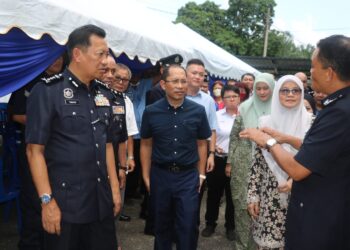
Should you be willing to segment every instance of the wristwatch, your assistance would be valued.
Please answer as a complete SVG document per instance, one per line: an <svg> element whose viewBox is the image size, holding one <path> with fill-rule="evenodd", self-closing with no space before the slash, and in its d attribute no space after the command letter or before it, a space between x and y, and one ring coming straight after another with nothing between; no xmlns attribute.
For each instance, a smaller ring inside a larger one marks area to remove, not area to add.
<svg viewBox="0 0 350 250"><path fill-rule="evenodd" d="M278 143L276 139L272 138L271 138L267 140L266 144L266 148L269 152L271 148Z"/></svg>
<svg viewBox="0 0 350 250"><path fill-rule="evenodd" d="M40 197L41 204L47 204L51 201L53 197L52 194L49 194L45 193L41 196Z"/></svg>

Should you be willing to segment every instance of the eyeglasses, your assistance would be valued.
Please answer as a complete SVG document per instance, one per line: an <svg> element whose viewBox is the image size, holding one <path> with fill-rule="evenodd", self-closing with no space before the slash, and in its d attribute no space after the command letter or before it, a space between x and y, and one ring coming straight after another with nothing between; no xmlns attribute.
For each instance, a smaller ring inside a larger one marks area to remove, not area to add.
<svg viewBox="0 0 350 250"><path fill-rule="evenodd" d="M165 82L169 82L173 84L177 84L181 83L183 85L187 83L187 81L183 79L175 79L173 80L165 80Z"/></svg>
<svg viewBox="0 0 350 250"><path fill-rule="evenodd" d="M235 99L240 97L237 95L233 95L231 96L225 96L222 98L227 99Z"/></svg>
<svg viewBox="0 0 350 250"><path fill-rule="evenodd" d="M287 89L289 88L283 88L282 90L281 88L279 92L281 92L279 93L285 96L289 95L291 93L293 95L297 95L301 94L302 90L299 88Z"/></svg>
<svg viewBox="0 0 350 250"><path fill-rule="evenodd" d="M124 83L128 83L130 80L125 78L117 77L115 77L115 80L120 83L120 82Z"/></svg>

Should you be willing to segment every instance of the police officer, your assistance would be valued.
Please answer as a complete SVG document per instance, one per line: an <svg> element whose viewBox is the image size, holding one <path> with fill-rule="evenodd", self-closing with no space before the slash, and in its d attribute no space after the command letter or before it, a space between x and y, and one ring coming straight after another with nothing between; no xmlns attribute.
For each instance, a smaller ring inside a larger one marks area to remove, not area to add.
<svg viewBox="0 0 350 250"><path fill-rule="evenodd" d="M312 86L315 91L324 93L328 96L323 101L324 108L316 118L307 134L299 151L294 157L285 151L276 139L272 138L272 133L268 134L261 133L254 139L260 146L267 147L282 169L294 180L287 214L286 235L286 244L285 249L292 250L335 250L350 249L350 217L349 213L350 203L350 169L349 165L350 159L350 108L350 38L340 35L334 35L319 41L312 57L312 65L311 72ZM250 130L241 132L242 137L249 137Z"/></svg>
<svg viewBox="0 0 350 250"><path fill-rule="evenodd" d="M44 232L41 223L41 209L38 201L36 191L32 179L29 168L25 151L25 146L24 139L26 119L26 103L32 89L37 82L44 77L48 77L61 72L63 65L63 56L61 56L53 62L43 73L27 84L13 93L9 101L8 108L9 119L16 123L20 131L20 139L21 143L18 145L17 154L21 187L20 188L20 201L22 224L18 246L20 250L31 249L43 249L43 238Z"/></svg>
<svg viewBox="0 0 350 250"><path fill-rule="evenodd" d="M114 221L114 216L119 212L121 203L112 145L115 125L112 123L116 120L114 114L120 108L109 100L110 92L94 79L100 79L105 71L107 59L109 52L105 37L105 30L93 25L87 25L75 29L69 36L67 46L70 62L68 67L63 73L47 79L35 86L28 100L26 136L28 160L35 185L40 198L42 210L42 222L45 232L45 249L116 249L116 235Z"/></svg>
<svg viewBox="0 0 350 250"><path fill-rule="evenodd" d="M147 190L151 193L151 200L154 211L155 225L155 249L172 250L172 234L175 227L177 249L186 250L196 249L198 236L198 224L199 190L205 178L205 168L207 148L206 139L210 137L211 133L204 109L204 107L185 98L187 88L186 73L185 69L178 65L170 65L164 72L160 83L167 96L152 105L147 106L143 114L141 130L141 159L143 176Z"/></svg>
<svg viewBox="0 0 350 250"><path fill-rule="evenodd" d="M152 87L152 89L146 92L146 105L149 105L164 97L165 95L165 91L161 88L160 83L157 83L156 85ZM183 57L179 54L176 54L172 55L162 58L158 61L161 67L160 68L160 73L162 76L164 68L165 67L167 67L172 64L176 64L181 65L181 64L183 61Z"/></svg>

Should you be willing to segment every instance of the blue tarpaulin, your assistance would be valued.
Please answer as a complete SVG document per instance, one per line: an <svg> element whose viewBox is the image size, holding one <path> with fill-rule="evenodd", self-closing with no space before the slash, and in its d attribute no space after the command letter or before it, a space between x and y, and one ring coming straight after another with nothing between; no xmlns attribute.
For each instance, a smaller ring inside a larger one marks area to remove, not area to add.
<svg viewBox="0 0 350 250"><path fill-rule="evenodd" d="M0 96L6 95L18 89L28 83L46 69L50 65L65 51L65 45L60 45L53 40L50 35L45 34L38 40L33 39L26 34L19 28L13 28L5 34L0 34ZM153 67L152 63L149 60L142 64L136 57L132 60L128 58L128 56L123 53L117 58L117 61L126 65L130 68L133 74L139 74L146 69Z"/></svg>

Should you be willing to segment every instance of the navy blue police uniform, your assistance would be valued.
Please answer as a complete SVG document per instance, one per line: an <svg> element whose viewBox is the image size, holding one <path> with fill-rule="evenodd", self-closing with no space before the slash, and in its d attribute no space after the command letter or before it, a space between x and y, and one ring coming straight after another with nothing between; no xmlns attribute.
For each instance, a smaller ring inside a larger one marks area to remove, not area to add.
<svg viewBox="0 0 350 250"><path fill-rule="evenodd" d="M25 125L16 122L16 128L20 131L18 141L16 152L20 178L20 201L22 225L18 247L20 250L29 249L43 249L43 237L44 233L41 220L41 209L36 190L32 180L32 178L26 155L26 146L24 137L25 133ZM10 98L8 105L8 115L10 119L14 115L26 115L26 103L32 89L41 78L48 77L48 75L44 72L27 84L13 93Z"/></svg>
<svg viewBox="0 0 350 250"><path fill-rule="evenodd" d="M113 143L113 137L116 133L115 129L113 111L115 105L110 102L111 92L95 80L91 82L89 87L79 81L67 68L63 73L46 79L35 86L28 100L26 135L26 143L45 145L45 156L52 193L62 213L61 230L61 235L45 234L45 241L47 249L66 249L66 244L79 244L88 249L116 249L116 240L113 213L113 204L112 193L108 177L106 161L106 143ZM77 232L72 236L71 232Z"/></svg>
<svg viewBox="0 0 350 250"><path fill-rule="evenodd" d="M151 200L154 211L155 225L155 249L171 249L173 228L176 232L178 249L185 250L192 250L197 248L198 230L197 220L199 193L198 194L199 180L199 174L197 169L197 165L199 158L198 154L197 141L206 139L211 136L211 132L205 112L203 107L185 98L181 107L174 108L169 104L166 98L164 98L146 108L143 115L141 129L141 138L145 139L152 138L152 148L150 186Z"/></svg>
<svg viewBox="0 0 350 250"><path fill-rule="evenodd" d="M303 144L295 159L301 164L312 172L309 176L302 180L293 182L290 204L288 209L286 231L286 249L291 250L339 250L350 249L350 171L350 86L336 92L328 96L323 102L324 108L316 118L312 126L305 137Z"/></svg>
<svg viewBox="0 0 350 250"><path fill-rule="evenodd" d="M127 135L126 120L125 94L116 90L112 89L105 83L101 81L97 80L94 80L103 86L111 92L109 98L112 104L113 122L114 126L113 131L113 140L112 142L114 151L115 159L117 169L118 171L120 167L118 163L119 161L118 156L119 144L127 141L128 137Z"/></svg>

